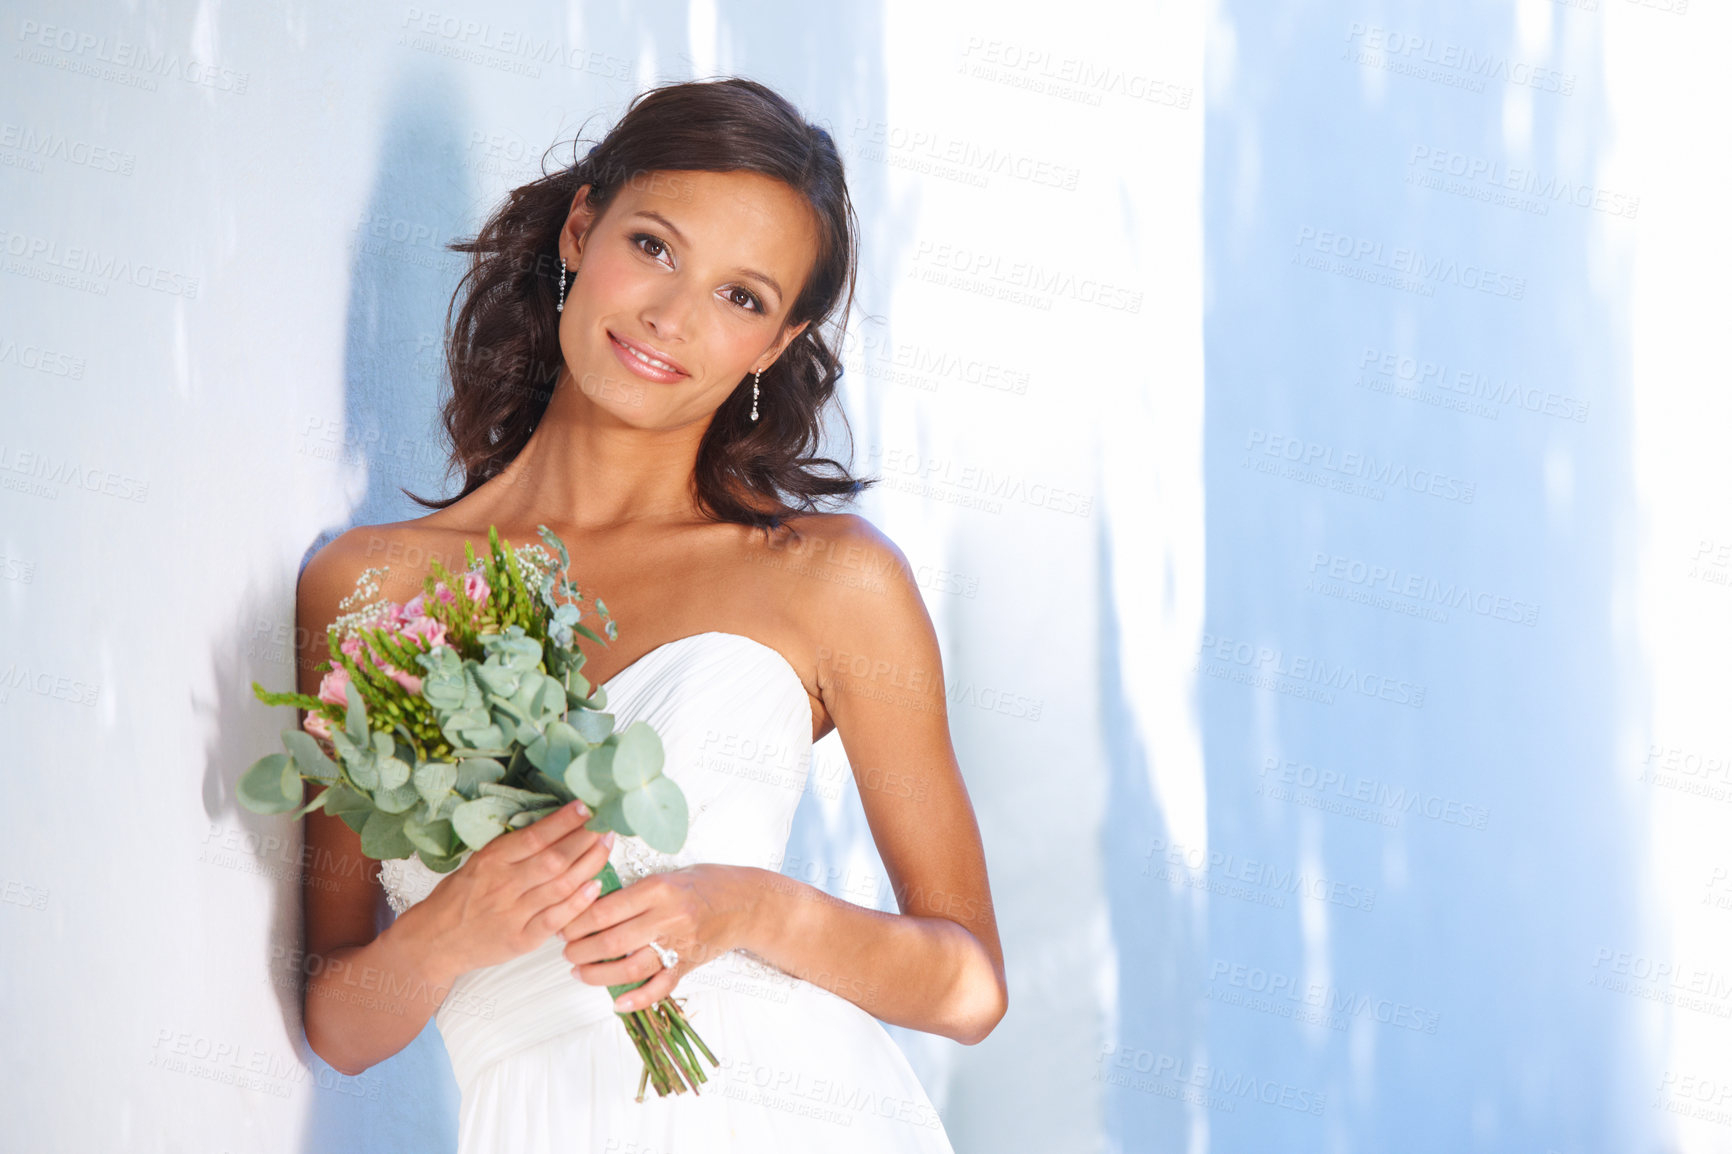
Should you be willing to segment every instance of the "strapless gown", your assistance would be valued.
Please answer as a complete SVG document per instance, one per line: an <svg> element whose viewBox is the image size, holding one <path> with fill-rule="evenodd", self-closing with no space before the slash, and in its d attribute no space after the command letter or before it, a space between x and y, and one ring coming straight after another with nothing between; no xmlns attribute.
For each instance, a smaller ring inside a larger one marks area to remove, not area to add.
<svg viewBox="0 0 1732 1154"><path fill-rule="evenodd" d="M459 976L435 1017L460 1088L458 1154L688 1154L870 1151L951 1152L942 1123L909 1063L881 1023L851 1002L737 949L687 973L674 993L719 1062L699 1092L635 1101L641 1063L603 988L579 982L562 955L565 940L555 933L542 947L503 963ZM660 855L635 838L618 838L611 857L624 885L651 872L709 862L777 869L811 761L811 713L803 683L779 651L736 633L708 632L677 639L651 651L604 683L617 727L644 718L663 738L666 772L685 792L691 817L688 838L678 855ZM380 863L389 904L399 913L432 892L443 877L413 858Z"/></svg>

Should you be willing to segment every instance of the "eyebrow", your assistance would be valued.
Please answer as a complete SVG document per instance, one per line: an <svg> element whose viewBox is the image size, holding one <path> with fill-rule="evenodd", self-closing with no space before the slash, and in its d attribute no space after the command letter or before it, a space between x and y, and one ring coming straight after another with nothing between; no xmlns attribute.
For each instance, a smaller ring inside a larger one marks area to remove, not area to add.
<svg viewBox="0 0 1732 1154"><path fill-rule="evenodd" d="M658 212L647 210L635 210L630 216L649 219L658 223L668 230L676 240L683 244L688 240L673 222ZM759 281L773 292L779 304L784 294L778 282L767 274L750 268L739 268L735 270L738 275Z"/></svg>

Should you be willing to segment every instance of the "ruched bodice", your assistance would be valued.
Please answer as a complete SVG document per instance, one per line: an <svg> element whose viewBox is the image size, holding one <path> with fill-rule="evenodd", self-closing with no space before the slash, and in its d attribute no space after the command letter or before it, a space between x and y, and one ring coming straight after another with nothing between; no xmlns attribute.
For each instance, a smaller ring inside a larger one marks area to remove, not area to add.
<svg viewBox="0 0 1732 1154"><path fill-rule="evenodd" d="M575 979L557 933L529 954L460 975L435 1017L462 1093L459 1154L603 1151L870 1150L950 1151L938 1116L900 1051L879 1023L852 1003L736 949L685 974L677 991L691 1021L721 1062L700 1094L634 1102L640 1063L604 989ZM741 634L705 631L654 648L604 683L617 728L645 719L663 739L665 773L682 788L691 819L686 843L674 856L657 853L635 838L619 837L610 857L625 885L647 874L705 862L777 869L811 763L811 712L804 684L780 652ZM387 899L398 913L430 895L443 878L413 858L380 863Z"/></svg>

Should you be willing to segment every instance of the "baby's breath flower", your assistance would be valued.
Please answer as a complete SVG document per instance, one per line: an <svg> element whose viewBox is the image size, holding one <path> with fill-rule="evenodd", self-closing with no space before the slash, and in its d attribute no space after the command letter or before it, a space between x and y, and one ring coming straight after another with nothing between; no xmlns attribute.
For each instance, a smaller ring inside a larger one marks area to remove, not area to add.
<svg viewBox="0 0 1732 1154"><path fill-rule="evenodd" d="M356 588L339 603L339 608L346 610L361 602L377 595L382 587L379 580L388 570L388 566L366 568L357 578Z"/></svg>

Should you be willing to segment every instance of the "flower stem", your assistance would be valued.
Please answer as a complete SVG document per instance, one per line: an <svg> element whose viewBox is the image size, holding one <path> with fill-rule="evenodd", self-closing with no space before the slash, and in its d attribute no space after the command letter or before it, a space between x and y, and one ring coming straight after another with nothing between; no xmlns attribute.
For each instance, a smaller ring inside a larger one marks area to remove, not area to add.
<svg viewBox="0 0 1732 1154"><path fill-rule="evenodd" d="M675 999L670 996L650 1007L633 1011L616 1011L644 1064L636 1098L641 1103L646 1084L653 1085L659 1098L691 1090L696 1095L699 1084L708 1080L699 1063L693 1046L707 1058L712 1066L719 1066L719 1062L687 1020ZM598 897L619 890L623 885L610 861L597 875L603 885ZM611 996L615 998L644 984L645 980L607 987Z"/></svg>

